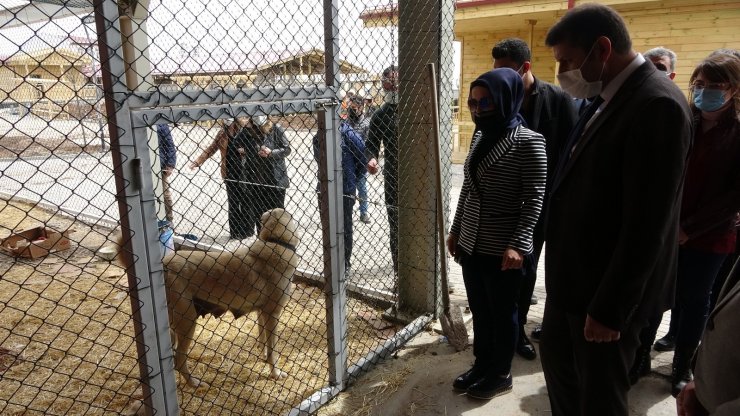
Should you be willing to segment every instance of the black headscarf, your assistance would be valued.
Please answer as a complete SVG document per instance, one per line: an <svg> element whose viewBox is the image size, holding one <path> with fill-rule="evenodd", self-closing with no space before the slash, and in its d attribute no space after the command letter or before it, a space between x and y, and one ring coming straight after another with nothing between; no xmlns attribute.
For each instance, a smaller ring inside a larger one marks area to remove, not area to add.
<svg viewBox="0 0 740 416"><path fill-rule="evenodd" d="M515 71L509 68L498 68L480 75L470 86L471 94L473 88L477 86L486 88L491 95L494 109L492 114L487 117L488 123L482 123L483 120L476 120L476 130L482 131L482 136L470 160L470 171L475 172L479 164L493 148L499 140L507 134L509 130L521 125L527 125L519 112L524 98L524 86L520 75Z"/></svg>

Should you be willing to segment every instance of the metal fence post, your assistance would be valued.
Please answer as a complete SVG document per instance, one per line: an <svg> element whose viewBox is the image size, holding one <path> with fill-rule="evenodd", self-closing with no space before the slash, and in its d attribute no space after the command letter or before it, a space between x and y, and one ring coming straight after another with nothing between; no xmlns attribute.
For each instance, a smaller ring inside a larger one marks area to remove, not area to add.
<svg viewBox="0 0 740 416"><path fill-rule="evenodd" d="M338 126L339 121L336 106L331 106L319 116L321 136L320 145L321 153L320 162L321 168L322 222L324 233L324 270L326 281L327 336L329 351L329 383L343 389L347 365L346 282L343 235L344 231L343 219L343 188L341 155L338 151L339 147ZM337 92L340 85L338 56L339 50L339 29L338 0L324 0L324 28L326 85Z"/></svg>
<svg viewBox="0 0 740 416"><path fill-rule="evenodd" d="M154 205L150 202L142 204L141 194L152 193L151 182L146 181L148 186L137 187L144 176L141 159L137 158L137 138L130 119L130 112L126 98L130 92L125 82L126 65L123 55L123 43L120 26L118 4L112 0L102 0L95 3L96 21L105 95L105 100L110 132L113 161L121 224L125 236L130 233L129 253L123 253L134 260L132 269L127 270L140 373L143 391L144 411L150 414L161 413L175 416L179 411L171 343L167 318L164 288L161 270L152 271L152 264L142 261L150 246L160 248L155 225ZM165 312L162 316L162 304Z"/></svg>

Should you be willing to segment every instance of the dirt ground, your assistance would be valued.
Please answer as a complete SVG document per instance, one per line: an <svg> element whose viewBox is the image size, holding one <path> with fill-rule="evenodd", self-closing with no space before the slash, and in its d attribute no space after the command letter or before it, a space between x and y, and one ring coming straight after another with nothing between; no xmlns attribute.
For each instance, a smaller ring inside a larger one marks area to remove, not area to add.
<svg viewBox="0 0 740 416"><path fill-rule="evenodd" d="M44 224L62 230L72 228L72 248L36 260L22 259L0 253L0 415L22 415L32 411L44 414L121 414L129 408L140 397L139 373L127 277L121 266L96 255L98 249L112 240L113 230L92 226L60 213L55 214L24 203L0 200L0 239L10 236L11 231ZM284 414L318 389L328 385L325 296L321 288L294 283L292 298L282 316L278 346L281 369L288 373L288 378L277 382L268 377L269 369L260 356L257 345L256 315L236 320L229 314L220 319L212 317L200 320L194 345L188 356L194 375L208 384L193 390L180 381L178 396L182 414ZM355 361L393 335L399 329L380 318L382 311L351 298L347 303L349 359Z"/></svg>

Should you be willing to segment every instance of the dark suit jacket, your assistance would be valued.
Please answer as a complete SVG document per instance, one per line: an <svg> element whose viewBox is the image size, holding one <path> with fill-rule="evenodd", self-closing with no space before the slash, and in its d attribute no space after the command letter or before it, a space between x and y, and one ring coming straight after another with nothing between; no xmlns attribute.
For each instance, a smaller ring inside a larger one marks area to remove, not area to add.
<svg viewBox="0 0 740 416"><path fill-rule="evenodd" d="M740 327L740 259L736 263L721 292L715 308L710 315L700 346L696 354L697 359L694 371L697 397L701 403L713 416L735 416L740 414L740 357L738 353L740 347L740 337L737 332Z"/></svg>
<svg viewBox="0 0 740 416"><path fill-rule="evenodd" d="M546 226L546 279L547 301L568 312L591 315L596 320L616 330L623 330L634 316L647 318L670 308L673 300L677 257L678 224L682 185L692 134L691 115L686 99L678 88L648 61L629 76L613 98L585 132L569 161L554 180L549 202L549 217Z"/></svg>
<svg viewBox="0 0 740 416"><path fill-rule="evenodd" d="M560 88L554 85L535 78L534 90L530 98L531 111L527 112L524 116L528 128L543 135L546 142L546 146L548 169L548 190L551 184L554 171L558 165L561 153L571 131L577 120L577 113L575 104L572 98Z"/></svg>

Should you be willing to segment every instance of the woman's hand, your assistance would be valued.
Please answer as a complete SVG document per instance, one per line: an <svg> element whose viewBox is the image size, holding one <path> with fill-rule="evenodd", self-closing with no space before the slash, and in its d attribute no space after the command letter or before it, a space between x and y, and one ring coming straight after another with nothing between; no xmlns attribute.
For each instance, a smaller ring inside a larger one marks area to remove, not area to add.
<svg viewBox="0 0 740 416"><path fill-rule="evenodd" d="M509 247L505 251L503 255L502 266L501 270L518 269L522 268L523 261L524 259L523 255L513 248Z"/></svg>
<svg viewBox="0 0 740 416"><path fill-rule="evenodd" d="M378 163L376 158L373 158L369 160L367 167L367 169L369 173L374 175L378 173L379 169ZM449 237L448 240L449 242Z"/></svg>
<svg viewBox="0 0 740 416"><path fill-rule="evenodd" d="M273 151L269 148L263 145L264 146L261 146L258 152L258 155L264 158L269 157L272 152Z"/></svg>
<svg viewBox="0 0 740 416"><path fill-rule="evenodd" d="M456 234L450 233L448 236L447 241L446 239L447 248L451 256L454 257L456 256L456 250L458 241L458 237Z"/></svg>

